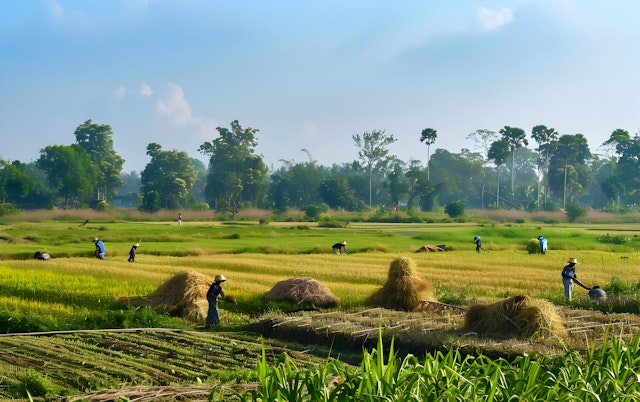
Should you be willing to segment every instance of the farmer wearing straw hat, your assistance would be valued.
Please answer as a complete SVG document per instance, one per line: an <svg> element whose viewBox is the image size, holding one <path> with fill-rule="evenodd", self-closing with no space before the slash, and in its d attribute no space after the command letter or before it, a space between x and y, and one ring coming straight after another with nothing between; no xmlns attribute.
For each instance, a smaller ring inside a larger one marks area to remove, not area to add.
<svg viewBox="0 0 640 402"><path fill-rule="evenodd" d="M334 254L342 254L342 251L343 249L346 254L349 254L346 249L346 241L341 242L343 243L337 243L332 246L332 250Z"/></svg>
<svg viewBox="0 0 640 402"><path fill-rule="evenodd" d="M576 258L570 258L567 265L563 268L562 273L562 279L564 287L564 294L566 299L570 301L572 296L573 282L577 281L576 270L576 265L579 264Z"/></svg>
<svg viewBox="0 0 640 402"><path fill-rule="evenodd" d="M221 285L227 279L222 275L220 274L215 276L213 283L208 290L206 295L209 306L208 313L205 324L205 329L210 329L212 325L218 325L220 320L219 321L218 302L218 297L223 298L225 297L225 295Z"/></svg>
<svg viewBox="0 0 640 402"><path fill-rule="evenodd" d="M129 255L128 262L132 263L135 262L136 255L137 251L138 246L139 248L139 243L135 243L131 248L129 252Z"/></svg>

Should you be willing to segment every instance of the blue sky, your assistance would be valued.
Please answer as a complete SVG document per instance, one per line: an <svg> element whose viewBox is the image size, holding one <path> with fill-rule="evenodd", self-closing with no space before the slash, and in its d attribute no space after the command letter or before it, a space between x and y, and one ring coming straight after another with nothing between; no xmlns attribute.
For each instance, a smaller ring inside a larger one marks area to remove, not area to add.
<svg viewBox="0 0 640 402"><path fill-rule="evenodd" d="M74 129L88 119L113 126L115 150L126 160L125 171L141 171L147 162L146 145L155 141L165 150L179 150L204 160L197 147L217 136L216 128L238 120L243 127L258 128L258 152L276 169L284 161L307 162L306 148L321 165L343 164L358 159L352 135L381 129L399 139L390 150L403 160L428 158L426 146L418 141L423 128L437 129L438 137L430 152L442 147L452 152L475 147L466 137L477 129L498 130L506 125L520 127L528 133L539 123L555 128L560 134L585 134L593 152L619 127L635 134L640 128L640 3L636 0L389 1L369 0L261 0L246 1L166 0L0 0L0 158L29 162L38 159L40 149L48 145L75 143Z"/></svg>

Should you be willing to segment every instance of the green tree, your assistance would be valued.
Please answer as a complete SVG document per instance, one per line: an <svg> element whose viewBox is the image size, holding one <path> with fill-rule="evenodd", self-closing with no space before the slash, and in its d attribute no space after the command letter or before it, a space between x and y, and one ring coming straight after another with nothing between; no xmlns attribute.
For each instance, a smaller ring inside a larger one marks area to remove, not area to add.
<svg viewBox="0 0 640 402"><path fill-rule="evenodd" d="M233 217L242 207L244 203L251 206L259 206L266 196L266 181L268 169L260 156L254 153L257 142L256 137L257 129L251 128L243 129L237 120L231 122L231 130L221 127L216 128L220 136L199 146L199 151L210 158L209 163L209 172L206 189L206 195L211 207L219 211L230 211Z"/></svg>
<svg viewBox="0 0 640 402"><path fill-rule="evenodd" d="M349 187L348 181L345 177L335 176L325 180L321 184L319 190L320 195L325 203L335 210L337 210L341 208L350 211L357 211L362 209L363 203L355 197L355 193L353 189Z"/></svg>
<svg viewBox="0 0 640 402"><path fill-rule="evenodd" d="M497 132L485 129L479 129L472 133L465 138L470 139L474 142L475 148L481 150L482 160L482 176L481 199L481 209L484 209L484 202L486 186L486 162L488 158L488 154L491 143L497 139Z"/></svg>
<svg viewBox="0 0 640 402"><path fill-rule="evenodd" d="M35 182L22 168L23 164L18 161L14 161L11 163L0 159L0 204L3 204L7 202L14 204L19 204L35 187Z"/></svg>
<svg viewBox="0 0 640 402"><path fill-rule="evenodd" d="M405 174L402 162L399 160L395 160L388 175L386 185L389 191L392 203L396 205L400 205L400 201L402 197L408 195L410 186L409 181Z"/></svg>
<svg viewBox="0 0 640 402"><path fill-rule="evenodd" d="M524 130L516 127L504 126L500 131L500 133L507 144L511 155L511 195L512 203L514 200L514 190L516 166L515 161L515 154L516 150L524 146L527 146L528 144Z"/></svg>
<svg viewBox="0 0 640 402"><path fill-rule="evenodd" d="M410 211L414 206L414 200L417 198L422 199L431 197L428 203L431 207L435 203L434 194L435 189L431 181L427 177L426 171L422 169L418 164L412 163L410 167L405 174L405 175L408 180L409 187L408 192L408 203L407 207ZM425 205L424 201L421 205ZM433 208L429 208L430 211Z"/></svg>
<svg viewBox="0 0 640 402"><path fill-rule="evenodd" d="M508 142L505 138L501 138L501 139L494 142L490 146L488 154L488 158L493 161L496 166L497 179L496 194L496 207L499 208L500 202L500 173L499 175L500 168L508 159L510 151Z"/></svg>
<svg viewBox="0 0 640 402"><path fill-rule="evenodd" d="M388 164L395 156L391 155L387 147L397 141L393 135L387 135L384 130L375 130L371 132L366 132L361 135L353 135L352 137L356 145L360 150L358 154L360 160L366 168L369 176L369 205L371 208L372 202L372 177L374 170L385 171Z"/></svg>
<svg viewBox="0 0 640 402"><path fill-rule="evenodd" d="M98 169L91 161L89 156L83 148L76 144L70 146L56 145L46 147L40 152L40 156L36 163L39 168L45 171L50 185L58 190L58 194L63 204L66 208L72 204L82 204L90 201L96 185L96 179L98 175Z"/></svg>
<svg viewBox="0 0 640 402"><path fill-rule="evenodd" d="M162 151L161 146L156 143L150 143L147 147L147 154L152 158L141 174L142 191L144 194L156 192L161 206L168 209L175 209L183 207L190 194L197 175L195 168L191 159L187 153L183 151Z"/></svg>
<svg viewBox="0 0 640 402"><path fill-rule="evenodd" d="M420 141L424 143L427 147L428 152L426 165L427 167L427 179L431 180L430 179L430 172L429 168L430 156L430 146L434 144L437 138L437 130L430 128L425 128L421 133Z"/></svg>
<svg viewBox="0 0 640 402"><path fill-rule="evenodd" d="M548 174L550 155L552 149L551 145L558 139L558 133L555 129L542 125L537 125L532 128L532 137L538 144L537 151L539 155L539 163L538 165L541 171L542 179L545 183ZM548 183L545 187L544 196L544 202L547 202L547 191ZM538 180L538 205L540 202L539 200L540 196L540 180Z"/></svg>
<svg viewBox="0 0 640 402"><path fill-rule="evenodd" d="M586 192L591 182L591 172L586 163L592 156L586 138L581 134L563 135L553 143L553 148L550 160L550 168L549 179L552 190L557 194L562 193L562 203L564 209L567 204L567 196L568 194L573 204L573 196L578 196Z"/></svg>
<svg viewBox="0 0 640 402"><path fill-rule="evenodd" d="M97 183L96 189L97 193L97 200L104 200L116 195L118 189L122 183L121 173L125 160L115 152L112 139L113 133L111 126L106 124L94 124L90 118L75 129L76 143L86 151L94 165L98 168Z"/></svg>

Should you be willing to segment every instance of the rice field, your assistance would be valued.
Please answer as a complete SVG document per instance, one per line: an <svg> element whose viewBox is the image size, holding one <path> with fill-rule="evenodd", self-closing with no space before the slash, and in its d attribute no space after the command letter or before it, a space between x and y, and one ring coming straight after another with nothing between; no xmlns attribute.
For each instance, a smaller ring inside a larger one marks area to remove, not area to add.
<svg viewBox="0 0 640 402"><path fill-rule="evenodd" d="M579 258L578 277L587 286L616 284L616 288L631 289L627 296L637 301L640 249L640 224L576 224L572 225L528 223L375 224L352 222L343 228L324 229L312 223L284 223L185 221L180 229L174 221L150 221L90 220L86 225L74 219L0 222L0 333L58 330L95 330L115 328L157 327L197 332L199 323L130 308L116 299L150 294L178 272L196 272L210 276L225 274L225 294L235 296L237 304L220 304L223 330L243 331L258 315L293 307L265 301L262 296L280 281L296 277L311 277L326 285L341 302L336 311L362 310L368 297L386 282L391 262L402 256L412 259L418 277L429 283L437 300L465 304L494 301L521 294L568 306L590 306L586 291L576 287L573 303L564 301L560 272L569 257ZM233 395L240 400L314 400L310 395L337 397L323 400L376 400L383 387L397 400L441 400L431 394L444 397L456 378L468 378L490 369L489 382L476 381L475 387L463 381L454 385L461 389L457 399L478 395L478 400L509 400L508 385L522 368L513 362L479 359L483 366L466 369L466 357L440 353L423 360L424 356L382 359L383 349L365 355L361 368L329 362L316 371L303 371L299 364L272 356L264 361L252 347L258 366L252 374L241 374L241 369L234 375L261 383L249 394L216 387L230 380L218 371L202 375L211 390L208 400L221 400ZM601 386L624 401L626 393L638 397L636 379L625 373L622 386L602 377L580 382L574 370L564 366L556 359L535 361L538 379L520 390L532 400L551 400L564 392L564 400L589 400L589 387ZM617 361L610 364L631 364L630 373L636 373L640 358L620 343L612 343ZM422 378L429 365L442 364L444 387L438 395ZM2 383L24 384L34 373L26 369L16 369L10 377L0 377L0 395L24 395L24 390L3 393ZM550 240L548 255L527 253L527 242L541 233ZM108 249L105 261L92 258L94 235L103 239ZM564 360L583 359L581 366L593 364L589 358L608 364L596 349L591 356L567 354ZM368 376L366 385L362 381L362 369L371 374L386 367L396 377L383 379ZM446 245L445 252L415 253L424 244ZM348 255L331 254L331 243L347 241ZM141 242L135 264L126 262L130 246ZM476 254L472 238L481 235L485 251ZM53 258L45 262L33 259L34 251L48 252ZM318 376L347 385L320 387ZM565 386L551 386L551 377L564 376ZM114 384L96 381L86 389L97 390ZM399 381L415 385L394 388L383 381ZM547 391L533 390L535 382L549 384ZM581 391L569 394L566 389L575 390L576 381L582 383ZM197 381L192 377L174 380L182 384ZM398 359L403 369L393 366Z"/></svg>

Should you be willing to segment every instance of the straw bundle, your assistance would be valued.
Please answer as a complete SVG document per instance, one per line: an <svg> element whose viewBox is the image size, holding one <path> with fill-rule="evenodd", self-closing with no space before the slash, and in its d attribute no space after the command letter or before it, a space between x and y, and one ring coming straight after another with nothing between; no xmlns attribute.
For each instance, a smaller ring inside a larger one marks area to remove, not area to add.
<svg viewBox="0 0 640 402"><path fill-rule="evenodd" d="M501 336L525 338L541 337L547 335L552 335L563 338L567 334L563 319L551 303L541 300L536 300L524 295L518 295L493 304L486 305L480 304L471 306L466 314L464 327L466 331L474 332L481 336Z"/></svg>
<svg viewBox="0 0 640 402"><path fill-rule="evenodd" d="M329 288L325 285L312 278L291 278L277 283L269 291L264 294L264 298L268 300L284 300L299 303L307 302L319 307L335 307L339 305L340 300L332 294Z"/></svg>
<svg viewBox="0 0 640 402"><path fill-rule="evenodd" d="M415 309L424 300L434 299L430 283L424 281L418 277L415 264L411 259L405 257L401 257L391 262L387 282L367 299L366 304L370 306L399 310L410 311Z"/></svg>
<svg viewBox="0 0 640 402"><path fill-rule="evenodd" d="M136 306L150 306L154 311L162 313L168 313L175 316L179 316L199 321L207 317L208 303L206 299L206 293L209 287L213 282L213 278L207 276L196 272L183 272L175 275L159 287L150 295L128 298L121 298L122 301L127 301Z"/></svg>
<svg viewBox="0 0 640 402"><path fill-rule="evenodd" d="M533 238L529 240L528 239L527 248L528 254L540 254L541 252L540 242L537 238Z"/></svg>

